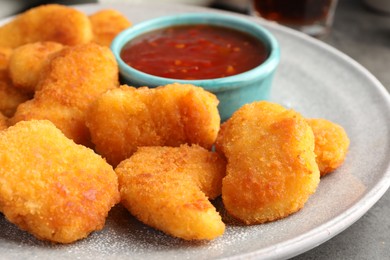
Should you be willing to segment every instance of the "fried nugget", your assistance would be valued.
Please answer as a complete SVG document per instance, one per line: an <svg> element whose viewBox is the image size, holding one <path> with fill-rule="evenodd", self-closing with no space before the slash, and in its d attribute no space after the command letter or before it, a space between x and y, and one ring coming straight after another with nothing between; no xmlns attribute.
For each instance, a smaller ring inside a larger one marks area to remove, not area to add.
<svg viewBox="0 0 390 260"><path fill-rule="evenodd" d="M253 224L276 220L287 216L301 209L311 194L315 192L319 181L320 174L315 160L313 132L303 117L298 113L292 110L288 110L279 105L265 101L245 105L233 114L231 118L222 125L216 144L217 150L223 153L227 159L227 176L223 179L222 196L224 206L231 215L247 224Z"/></svg>
<svg viewBox="0 0 390 260"><path fill-rule="evenodd" d="M92 40L92 31L90 22L87 16L83 13L73 8L61 5L53 4L43 5L31 9L21 14L6 24L0 27L0 46L4 47L15 48L28 43L43 41L52 41L61 43L65 45L75 45L87 43Z"/></svg>
<svg viewBox="0 0 390 260"><path fill-rule="evenodd" d="M8 127L8 123L7 122L8 118L6 117L0 112L0 131L6 129Z"/></svg>
<svg viewBox="0 0 390 260"><path fill-rule="evenodd" d="M12 55L13 49L0 47L0 81L4 80L9 78L8 73L8 69L10 57Z"/></svg>
<svg viewBox="0 0 390 260"><path fill-rule="evenodd" d="M126 86L106 92L102 95L92 104L87 117L87 125L90 130L92 139L98 153L104 156L111 165L116 165L133 154L139 146L178 146L185 143L196 144L209 149L215 141L220 127L220 116L217 108L218 102L216 96L199 87L182 84L171 84L162 87L154 88L135 88Z"/></svg>
<svg viewBox="0 0 390 260"><path fill-rule="evenodd" d="M29 232L39 239L62 243L69 243L83 238L93 231L102 229L109 210L120 200L117 177L112 167L90 149L80 145L76 145L73 141L67 138L50 122L46 120L32 120L21 122L0 132L0 210L8 220L20 228Z"/></svg>
<svg viewBox="0 0 390 260"><path fill-rule="evenodd" d="M183 145L179 147L140 147L132 157L120 163L115 170L118 176L122 204L136 217L144 223L173 236L189 240L211 240L223 234L225 226L216 210L207 198L214 198L220 194L222 179L225 173L225 161L215 153L198 146Z"/></svg>
<svg viewBox="0 0 390 260"><path fill-rule="evenodd" d="M12 49L0 47L0 113L2 113L8 117L12 116L15 112L18 105L22 103L31 98L30 96L14 87L10 79L8 74L9 60L12 53Z"/></svg>
<svg viewBox="0 0 390 260"><path fill-rule="evenodd" d="M45 65L49 62L51 55L59 51L63 48L62 44L54 42L35 42L37 43L32 43L21 46L15 49L10 57L9 64L9 75L11 79L14 86L27 92L34 93L43 69Z"/></svg>
<svg viewBox="0 0 390 260"><path fill-rule="evenodd" d="M27 94L15 88L10 81L11 80L0 80L0 112L9 117L13 116L18 106L31 98L30 95Z"/></svg>
<svg viewBox="0 0 390 260"><path fill-rule="evenodd" d="M123 30L131 26L131 22L121 13L115 10L110 9L106 9L97 12L89 16L90 21L92 26L93 36L93 42L105 46L109 47L112 41L118 33L119 33Z"/></svg>
<svg viewBox="0 0 390 260"><path fill-rule="evenodd" d="M333 171L341 165L344 161L349 148L350 141L347 134L343 128L337 124L324 119L307 119L308 124L309 124L313 131L315 139L315 150L317 164L318 164L321 176L323 176Z"/></svg>
<svg viewBox="0 0 390 260"><path fill-rule="evenodd" d="M90 43L66 48L56 53L44 70L37 86L37 90L33 99L18 106L16 113L10 120L11 125L23 120L40 119L47 119L53 122L67 137L72 139L79 144L90 145L90 139L89 132L85 124L85 120L86 112L91 103L101 94L109 89L118 87L119 83L118 76L118 69L115 58L109 48Z"/></svg>

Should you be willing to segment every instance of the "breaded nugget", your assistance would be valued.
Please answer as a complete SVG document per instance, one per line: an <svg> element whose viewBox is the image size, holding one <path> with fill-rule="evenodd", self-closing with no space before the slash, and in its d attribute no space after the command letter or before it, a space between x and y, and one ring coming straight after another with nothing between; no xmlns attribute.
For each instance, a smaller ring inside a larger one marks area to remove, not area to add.
<svg viewBox="0 0 390 260"><path fill-rule="evenodd" d="M32 120L18 123L18 124L0 132L0 209L8 220L20 228L29 232L39 239L62 243L69 243L85 237L93 231L102 229L109 211L120 199L119 195L117 177L112 167L90 149L76 144L67 138L50 122L46 120Z"/></svg>
<svg viewBox="0 0 390 260"><path fill-rule="evenodd" d="M87 43L92 40L92 31L90 22L87 16L83 13L73 8L55 4L50 4L48 5L42 5L31 9L21 14L6 24L0 27L0 46L5 47L14 48L29 43L41 41L52 41L61 43L65 45L74 45Z"/></svg>
<svg viewBox="0 0 390 260"><path fill-rule="evenodd" d="M118 70L115 58L109 48L90 43L66 48L56 53L49 65L45 67L33 99L22 104L18 108L15 114L10 120L11 125L23 120L38 119L47 119L53 122L67 137L72 139L79 144L90 145L90 139L89 132L85 124L85 120L86 112L91 103L101 94L109 89L118 87L119 83L118 78Z"/></svg>
<svg viewBox="0 0 390 260"><path fill-rule="evenodd" d="M105 46L109 47L112 41L118 33L119 33L123 30L131 26L131 22L121 13L115 10L110 9L106 9L97 12L89 16L90 21L92 26L93 36L93 42Z"/></svg>
<svg viewBox="0 0 390 260"><path fill-rule="evenodd" d="M15 88L14 87L10 79L8 74L9 60L12 54L12 50L8 48L4 48L0 47L0 113L2 113L8 117L12 116L16 110L17 106L22 103L31 98L30 96Z"/></svg>
<svg viewBox="0 0 390 260"><path fill-rule="evenodd" d="M344 162L348 149L350 142L347 134L343 128L337 124L324 119L307 119L308 124L309 124L313 131L315 139L315 150L317 164L318 164L321 176L323 176L333 171L337 168Z"/></svg>
<svg viewBox="0 0 390 260"><path fill-rule="evenodd" d="M179 147L142 147L130 158L120 163L115 170L118 176L122 204L136 217L144 223L173 236L189 240L211 240L223 234L225 226L216 210L207 198L214 198L220 194L222 179L225 173L225 161L216 154L196 145L191 146L183 145Z"/></svg>
<svg viewBox="0 0 390 260"><path fill-rule="evenodd" d="M125 86L107 92L100 96L90 109L87 118L87 125L91 133L92 141L96 146L96 150L108 160L112 165L116 165L133 154L139 146L178 146L183 143L196 144L209 149L214 143L220 127L220 116L217 108L218 102L216 96L199 87L182 84L172 84L161 87L155 88L136 88Z"/></svg>
<svg viewBox="0 0 390 260"><path fill-rule="evenodd" d="M6 129L8 127L8 123L7 122L8 118L6 117L0 112L0 131Z"/></svg>
<svg viewBox="0 0 390 260"><path fill-rule="evenodd" d="M10 80L9 74L8 71L10 56L12 55L13 51L13 49L0 47L0 82L6 82ZM2 101L0 98L0 102Z"/></svg>
<svg viewBox="0 0 390 260"><path fill-rule="evenodd" d="M222 125L220 133L217 139L217 150L223 152L227 159L227 176L223 179L222 194L223 203L229 213L246 224L253 224L276 220L287 216L301 209L311 194L315 192L319 181L320 174L315 160L313 132L303 117L298 113L291 110L287 110L281 106L267 101L262 101L245 105L233 114L231 118Z"/></svg>
<svg viewBox="0 0 390 260"><path fill-rule="evenodd" d="M0 81L4 80L9 78L8 73L8 69L10 57L12 55L13 49L0 47Z"/></svg>
<svg viewBox="0 0 390 260"><path fill-rule="evenodd" d="M44 66L48 63L52 54L57 52L63 48L62 44L54 42L35 42L37 43L32 43L21 46L15 49L10 57L9 64L9 75L11 79L14 86L27 92L34 93L42 71Z"/></svg>
<svg viewBox="0 0 390 260"><path fill-rule="evenodd" d="M30 99L31 97L25 93L15 88L10 81L11 80L0 80L0 112L1 112L8 117L12 117L14 114L18 106L22 103Z"/></svg>

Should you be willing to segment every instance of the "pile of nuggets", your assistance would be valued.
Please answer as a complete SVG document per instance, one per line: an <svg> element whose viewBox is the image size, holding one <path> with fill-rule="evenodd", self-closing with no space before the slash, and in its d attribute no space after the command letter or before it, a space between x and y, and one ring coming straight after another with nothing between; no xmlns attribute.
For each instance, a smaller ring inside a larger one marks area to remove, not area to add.
<svg viewBox="0 0 390 260"><path fill-rule="evenodd" d="M26 11L0 28L0 210L9 221L40 239L60 243L70 243L86 237L92 232L102 229L110 209L119 202L133 215L142 222L175 237L187 240L212 240L224 234L225 225L219 213L210 201L221 196L224 207L230 215L247 225L259 224L283 218L301 209L316 189L321 177L333 171L343 163L349 146L348 136L341 126L323 119L308 119L296 112L271 102L261 101L245 105L221 125L216 96L199 87L182 84L172 84L155 88L120 85L116 61L108 46L117 33L132 24L115 10L104 10L88 16L72 8L59 5L45 5Z"/></svg>

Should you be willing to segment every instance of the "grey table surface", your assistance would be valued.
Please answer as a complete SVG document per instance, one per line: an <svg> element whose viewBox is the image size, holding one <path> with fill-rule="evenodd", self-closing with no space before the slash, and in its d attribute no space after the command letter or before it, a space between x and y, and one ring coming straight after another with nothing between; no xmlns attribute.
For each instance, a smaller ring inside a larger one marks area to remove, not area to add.
<svg viewBox="0 0 390 260"><path fill-rule="evenodd" d="M320 39L351 57L362 65L367 69L390 91L390 14L381 13L369 8L360 0L340 0L336 11L334 23L332 29L329 34ZM366 214L351 226L341 233L326 242L307 252L295 257L294 260L320 259L390 259L390 189Z"/></svg>

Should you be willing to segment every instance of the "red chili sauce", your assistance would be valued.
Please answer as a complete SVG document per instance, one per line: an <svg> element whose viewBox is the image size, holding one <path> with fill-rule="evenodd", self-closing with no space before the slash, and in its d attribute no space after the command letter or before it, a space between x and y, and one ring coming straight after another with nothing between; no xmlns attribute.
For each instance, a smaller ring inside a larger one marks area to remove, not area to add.
<svg viewBox="0 0 390 260"><path fill-rule="evenodd" d="M220 78L235 75L249 70L263 63L268 56L268 51L264 43L249 34L219 26L201 25L186 25L184 26L176 26L158 30L142 35L127 43L121 52L121 57L130 66L140 71L153 75L162 77L175 79L194 80Z"/></svg>

